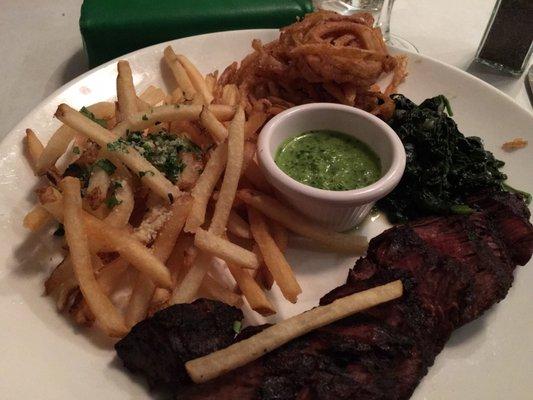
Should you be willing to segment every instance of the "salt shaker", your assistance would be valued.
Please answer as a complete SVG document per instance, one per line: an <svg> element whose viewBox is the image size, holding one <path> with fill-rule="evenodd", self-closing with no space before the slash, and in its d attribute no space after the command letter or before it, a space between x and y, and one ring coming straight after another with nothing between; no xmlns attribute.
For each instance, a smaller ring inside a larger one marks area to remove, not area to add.
<svg viewBox="0 0 533 400"><path fill-rule="evenodd" d="M498 70L510 73L514 75L519 75L524 71L533 48L533 0L497 0L490 20L476 55L476 61L494 68Z"/></svg>

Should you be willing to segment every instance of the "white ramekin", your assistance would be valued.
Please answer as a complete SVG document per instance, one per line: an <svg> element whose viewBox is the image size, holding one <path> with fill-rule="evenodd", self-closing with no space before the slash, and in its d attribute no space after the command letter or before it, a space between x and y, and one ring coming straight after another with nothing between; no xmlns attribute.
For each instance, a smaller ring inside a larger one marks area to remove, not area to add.
<svg viewBox="0 0 533 400"><path fill-rule="evenodd" d="M275 116L263 127L258 140L258 162L267 180L294 208L326 227L339 231L343 231L354 227L367 216L375 202L390 193L399 182L404 171L406 159L404 147L396 133L384 122L370 113L348 106L329 103L314 103L291 108ZM320 189L305 185L288 176L276 165L274 159L280 144L289 137L308 131L320 129L334 130L350 135L365 143L377 154L381 161L382 176L376 183L360 189L344 191L333 191Z"/></svg>

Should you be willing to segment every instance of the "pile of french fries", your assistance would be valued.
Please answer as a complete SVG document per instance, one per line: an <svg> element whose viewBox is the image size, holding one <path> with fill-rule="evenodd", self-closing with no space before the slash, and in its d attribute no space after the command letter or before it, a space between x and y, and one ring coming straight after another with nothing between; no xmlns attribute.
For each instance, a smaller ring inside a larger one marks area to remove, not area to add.
<svg viewBox="0 0 533 400"><path fill-rule="evenodd" d="M137 323L155 312L172 304L190 302L199 297L209 297L238 307L245 300L251 309L266 316L277 312L266 293L275 282L287 300L294 304L302 290L284 254L290 231L311 239L323 248L356 254L365 251L367 239L352 233L342 234L325 230L283 204L263 176L256 160L256 138L268 116L258 108L245 115L236 86L223 83L217 72L203 76L190 60L166 47L163 59L175 78L175 88L168 94L153 85L138 95L134 86L130 65L125 61L117 62L117 102L100 102L87 107L94 119L64 104L60 104L55 115L63 124L43 147L34 131L28 129L25 142L28 158L36 174L47 178L47 183L37 191L38 204L24 217L24 226L35 232L55 220L64 225L66 256L45 282L45 293L53 297L59 310L68 314L79 324L90 326L95 323L109 336L122 337ZM202 150L200 156L185 152L179 155L185 167L174 184L131 145L116 152L111 145L131 132L140 132L144 135L161 131L186 138ZM93 162L99 159L108 160L116 167L111 171L100 168L92 168L87 186L82 190L81 180L65 172L73 165ZM115 298L118 291L125 294L127 301L122 304ZM213 266L221 260L226 263L223 271ZM113 208L108 203L112 186L114 199Z"/></svg>

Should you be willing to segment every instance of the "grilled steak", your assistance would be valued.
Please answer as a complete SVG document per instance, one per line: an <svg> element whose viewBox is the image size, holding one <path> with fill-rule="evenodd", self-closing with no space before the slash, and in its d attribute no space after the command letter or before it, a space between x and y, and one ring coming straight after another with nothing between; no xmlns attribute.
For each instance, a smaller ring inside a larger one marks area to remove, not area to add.
<svg viewBox="0 0 533 400"><path fill-rule="evenodd" d="M491 218L497 231L504 242L514 263L520 265L524 265L530 260L533 249L533 238L531 234L532 225L529 221L531 214L519 195L514 195L504 192L499 192L494 194L488 195L484 194L476 196L472 196L469 200L469 205L473 206L485 211Z"/></svg>
<svg viewBox="0 0 533 400"><path fill-rule="evenodd" d="M468 276L467 299L465 306L461 308L461 322L465 324L478 316L495 302L504 298L512 283L514 264L508 254L505 246L496 234L491 222L484 213L476 212L467 217L432 218L416 222L412 226L417 235L430 247L436 251L456 261Z"/></svg>
<svg viewBox="0 0 533 400"><path fill-rule="evenodd" d="M215 301L200 299L191 304L183 304L175 305L160 311L151 318L140 322L132 328L129 334L115 345L116 351L126 367L133 372L142 372L147 378L150 386L172 386L180 382L186 382L188 377L183 364L190 360L228 346L233 342L235 335L233 328L234 322L242 320L243 315L241 310Z"/></svg>
<svg viewBox="0 0 533 400"><path fill-rule="evenodd" d="M176 395L178 399L237 399L290 400L324 399L397 400L408 399L433 362L454 329L476 318L492 305L504 298L511 285L515 264L526 264L533 251L533 228L529 221L529 211L516 195L498 193L471 198L470 203L477 211L469 215L429 218L392 228L371 240L367 256L358 260L348 275L347 282L322 298L320 304L327 304L338 298L400 278L404 284L404 296L312 332L241 368L210 382L200 385L191 385L181 363L256 333L262 327L249 327L233 339L231 328L234 319L241 316L234 308L214 302L201 301L164 310L136 326L130 334L117 344L117 352L130 370L144 372L153 383L180 386ZM177 312L179 321L188 318L211 328L208 334L200 333L202 327L191 330L171 328L177 333L167 333L159 320L168 318L172 312ZM222 314L215 324L213 306ZM152 326L156 327L157 334L152 338ZM204 347L200 344L209 338Z"/></svg>

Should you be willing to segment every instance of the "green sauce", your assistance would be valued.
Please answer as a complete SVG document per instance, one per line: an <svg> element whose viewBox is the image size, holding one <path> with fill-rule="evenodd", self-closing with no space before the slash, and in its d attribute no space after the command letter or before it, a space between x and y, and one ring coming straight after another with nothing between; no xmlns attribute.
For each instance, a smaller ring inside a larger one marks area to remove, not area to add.
<svg viewBox="0 0 533 400"><path fill-rule="evenodd" d="M322 189L338 191L357 189L365 187L379 180L381 176L380 160L376 154L364 143L348 135L335 131L317 130L307 132L289 138L282 143L278 149L275 160L280 169L294 179L306 185Z"/></svg>

